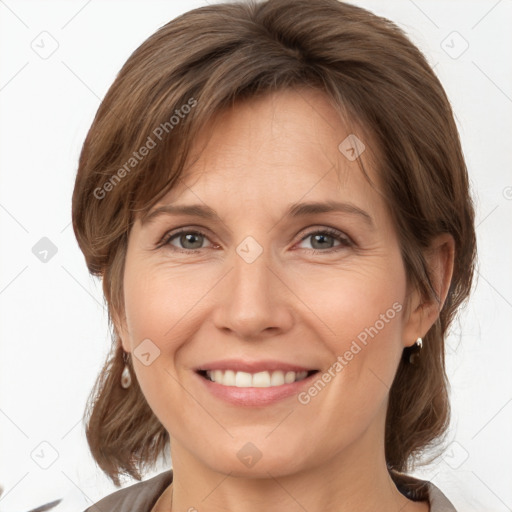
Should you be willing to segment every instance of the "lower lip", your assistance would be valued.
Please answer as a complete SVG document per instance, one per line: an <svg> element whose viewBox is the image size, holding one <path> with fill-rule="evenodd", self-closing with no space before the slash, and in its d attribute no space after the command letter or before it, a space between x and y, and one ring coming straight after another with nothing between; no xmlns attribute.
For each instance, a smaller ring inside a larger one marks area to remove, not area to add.
<svg viewBox="0 0 512 512"><path fill-rule="evenodd" d="M263 388L253 387L245 387L227 386L211 381L197 373L194 374L202 381L210 393L219 398L234 405L253 407L270 405L284 399L299 393L301 389L310 385L311 379L317 374L315 373L300 381L282 385Z"/></svg>

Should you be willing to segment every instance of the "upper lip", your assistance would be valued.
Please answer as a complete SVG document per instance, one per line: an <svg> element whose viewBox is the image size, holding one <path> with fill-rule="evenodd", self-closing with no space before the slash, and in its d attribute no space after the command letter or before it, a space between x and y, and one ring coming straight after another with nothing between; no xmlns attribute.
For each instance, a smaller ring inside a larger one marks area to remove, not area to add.
<svg viewBox="0 0 512 512"><path fill-rule="evenodd" d="M205 363L195 369L196 371L217 370L228 370L241 371L249 373L255 373L265 371L292 371L296 372L305 371L312 371L317 369L275 360L256 360L224 359Z"/></svg>

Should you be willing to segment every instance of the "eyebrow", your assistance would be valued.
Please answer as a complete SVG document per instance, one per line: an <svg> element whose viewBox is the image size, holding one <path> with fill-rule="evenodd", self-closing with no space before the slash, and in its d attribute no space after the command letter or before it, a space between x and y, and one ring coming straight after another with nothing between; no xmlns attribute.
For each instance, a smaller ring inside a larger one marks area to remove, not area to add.
<svg viewBox="0 0 512 512"><path fill-rule="evenodd" d="M315 214L335 212L341 212L358 216L364 220L371 228L375 227L373 219L369 213L353 204L344 202L332 201L316 202L292 203L285 212L284 216L296 218ZM169 204L156 208L144 216L141 220L142 225L148 224L160 215L183 215L199 217L201 218L221 221L220 217L216 211L208 206L200 204L182 205Z"/></svg>

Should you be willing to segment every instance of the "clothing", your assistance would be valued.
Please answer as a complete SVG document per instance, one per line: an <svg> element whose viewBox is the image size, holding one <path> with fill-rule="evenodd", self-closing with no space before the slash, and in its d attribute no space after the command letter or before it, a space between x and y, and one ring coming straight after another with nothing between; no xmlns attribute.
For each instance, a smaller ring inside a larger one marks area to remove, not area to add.
<svg viewBox="0 0 512 512"><path fill-rule="evenodd" d="M140 482L115 492L104 498L91 507L87 508L84 512L163 512L168 509L167 505L170 492L164 493L171 483L173 477L172 470L168 470L146 481ZM430 482L425 482L428 488L430 508L430 512L457 512L453 505L446 497L439 488ZM410 481L420 482L424 481L410 477ZM160 497L162 497L158 507L154 508ZM166 507L161 507L161 505L166 505Z"/></svg>

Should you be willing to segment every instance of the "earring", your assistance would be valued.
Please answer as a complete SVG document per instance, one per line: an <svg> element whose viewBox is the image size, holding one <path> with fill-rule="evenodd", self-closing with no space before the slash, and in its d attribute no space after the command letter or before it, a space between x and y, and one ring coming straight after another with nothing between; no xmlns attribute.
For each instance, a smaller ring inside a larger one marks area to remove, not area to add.
<svg viewBox="0 0 512 512"><path fill-rule="evenodd" d="M131 385L132 380L131 377L130 371L128 365L128 354L125 352L123 352L123 357L125 364L122 374L121 379L121 386L125 389L129 388Z"/></svg>
<svg viewBox="0 0 512 512"><path fill-rule="evenodd" d="M412 348L413 350L409 357L409 363L413 364L414 365L418 364L418 360L420 356L422 347L423 345L422 339L420 336L416 341Z"/></svg>

